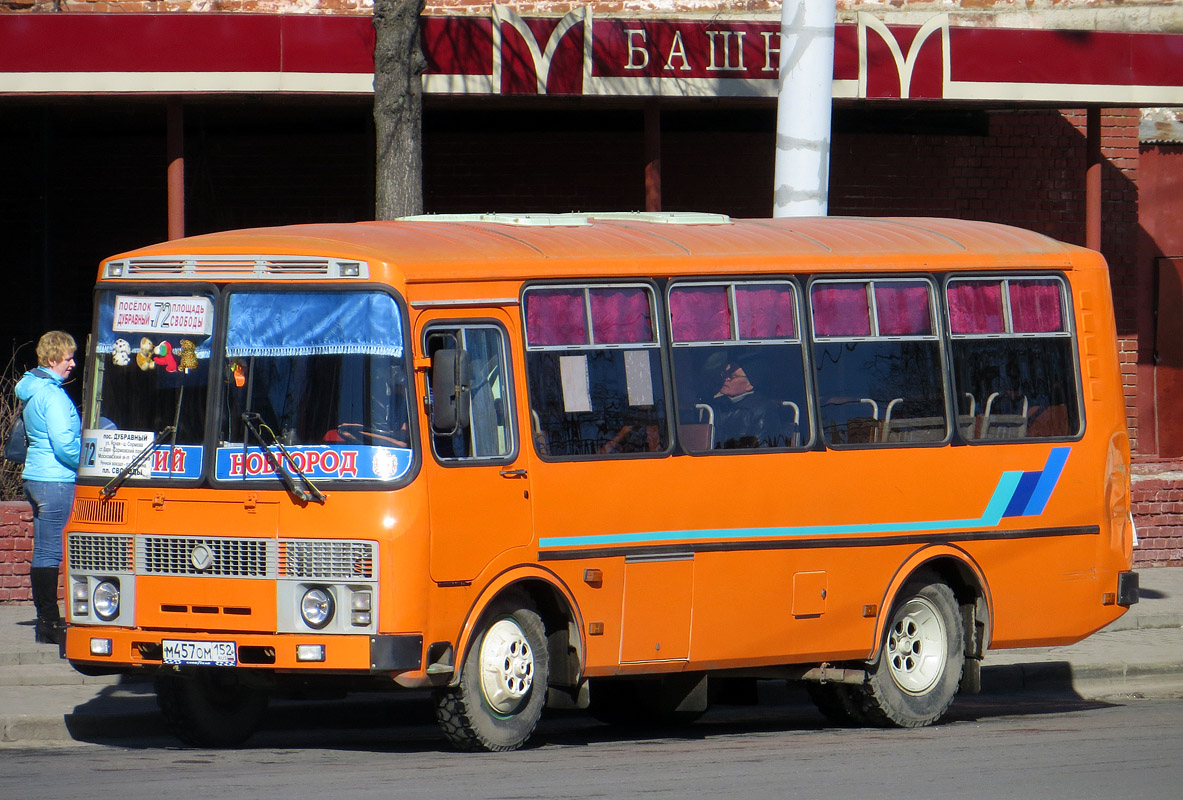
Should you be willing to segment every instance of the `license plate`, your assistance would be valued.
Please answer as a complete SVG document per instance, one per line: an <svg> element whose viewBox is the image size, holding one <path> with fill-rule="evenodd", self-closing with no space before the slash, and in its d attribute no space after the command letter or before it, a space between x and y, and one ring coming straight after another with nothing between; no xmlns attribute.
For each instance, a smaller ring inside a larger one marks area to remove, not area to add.
<svg viewBox="0 0 1183 800"><path fill-rule="evenodd" d="M163 660L165 664L215 666L237 666L236 650L236 644L232 642L206 641L163 640Z"/></svg>

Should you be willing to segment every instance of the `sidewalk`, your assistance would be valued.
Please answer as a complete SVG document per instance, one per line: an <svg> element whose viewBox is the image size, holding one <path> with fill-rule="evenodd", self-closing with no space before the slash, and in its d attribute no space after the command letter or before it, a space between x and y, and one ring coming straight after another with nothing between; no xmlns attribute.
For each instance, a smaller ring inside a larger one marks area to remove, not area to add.
<svg viewBox="0 0 1183 800"><path fill-rule="evenodd" d="M1183 696L1183 568L1141 569L1141 601L1111 626L1076 645L991 652L983 663L983 691L989 693L1070 691L1089 700L1134 695ZM58 658L56 647L33 643L34 611L32 605L0 605L0 748L117 740L130 737L167 736L150 682L121 682L118 677L85 677ZM293 719L301 717L299 702L291 701Z"/></svg>

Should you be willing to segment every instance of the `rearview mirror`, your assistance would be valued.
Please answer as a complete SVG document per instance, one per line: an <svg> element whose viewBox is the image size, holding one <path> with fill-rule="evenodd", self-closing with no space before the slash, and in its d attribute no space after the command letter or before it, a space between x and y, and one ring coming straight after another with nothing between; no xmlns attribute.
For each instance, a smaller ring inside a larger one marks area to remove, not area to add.
<svg viewBox="0 0 1183 800"><path fill-rule="evenodd" d="M432 355L431 387L432 403L431 426L436 434L452 434L470 425L470 370L467 350L458 349L439 349Z"/></svg>

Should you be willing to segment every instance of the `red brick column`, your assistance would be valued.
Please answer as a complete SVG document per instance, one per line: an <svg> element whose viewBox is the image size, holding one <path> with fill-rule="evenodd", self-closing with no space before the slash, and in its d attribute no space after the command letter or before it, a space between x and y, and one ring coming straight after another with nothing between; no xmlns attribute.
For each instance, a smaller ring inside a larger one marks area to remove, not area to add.
<svg viewBox="0 0 1183 800"><path fill-rule="evenodd" d="M30 505L23 501L0 501L0 603L26 602L31 600L29 573L32 559L33 537L32 513Z"/></svg>

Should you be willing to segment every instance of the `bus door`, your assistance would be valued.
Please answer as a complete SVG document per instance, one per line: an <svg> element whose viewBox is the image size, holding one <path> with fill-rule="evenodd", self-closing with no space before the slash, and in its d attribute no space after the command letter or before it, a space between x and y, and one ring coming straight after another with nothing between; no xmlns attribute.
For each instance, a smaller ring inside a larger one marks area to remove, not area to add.
<svg viewBox="0 0 1183 800"><path fill-rule="evenodd" d="M425 427L424 470L428 483L430 510L430 570L432 581L443 582L473 580L492 559L507 549L529 544L532 539L529 477L516 417L506 313L500 309L475 309L470 312L428 312L419 318L417 341L430 362L423 389L429 400L429 419Z"/></svg>

